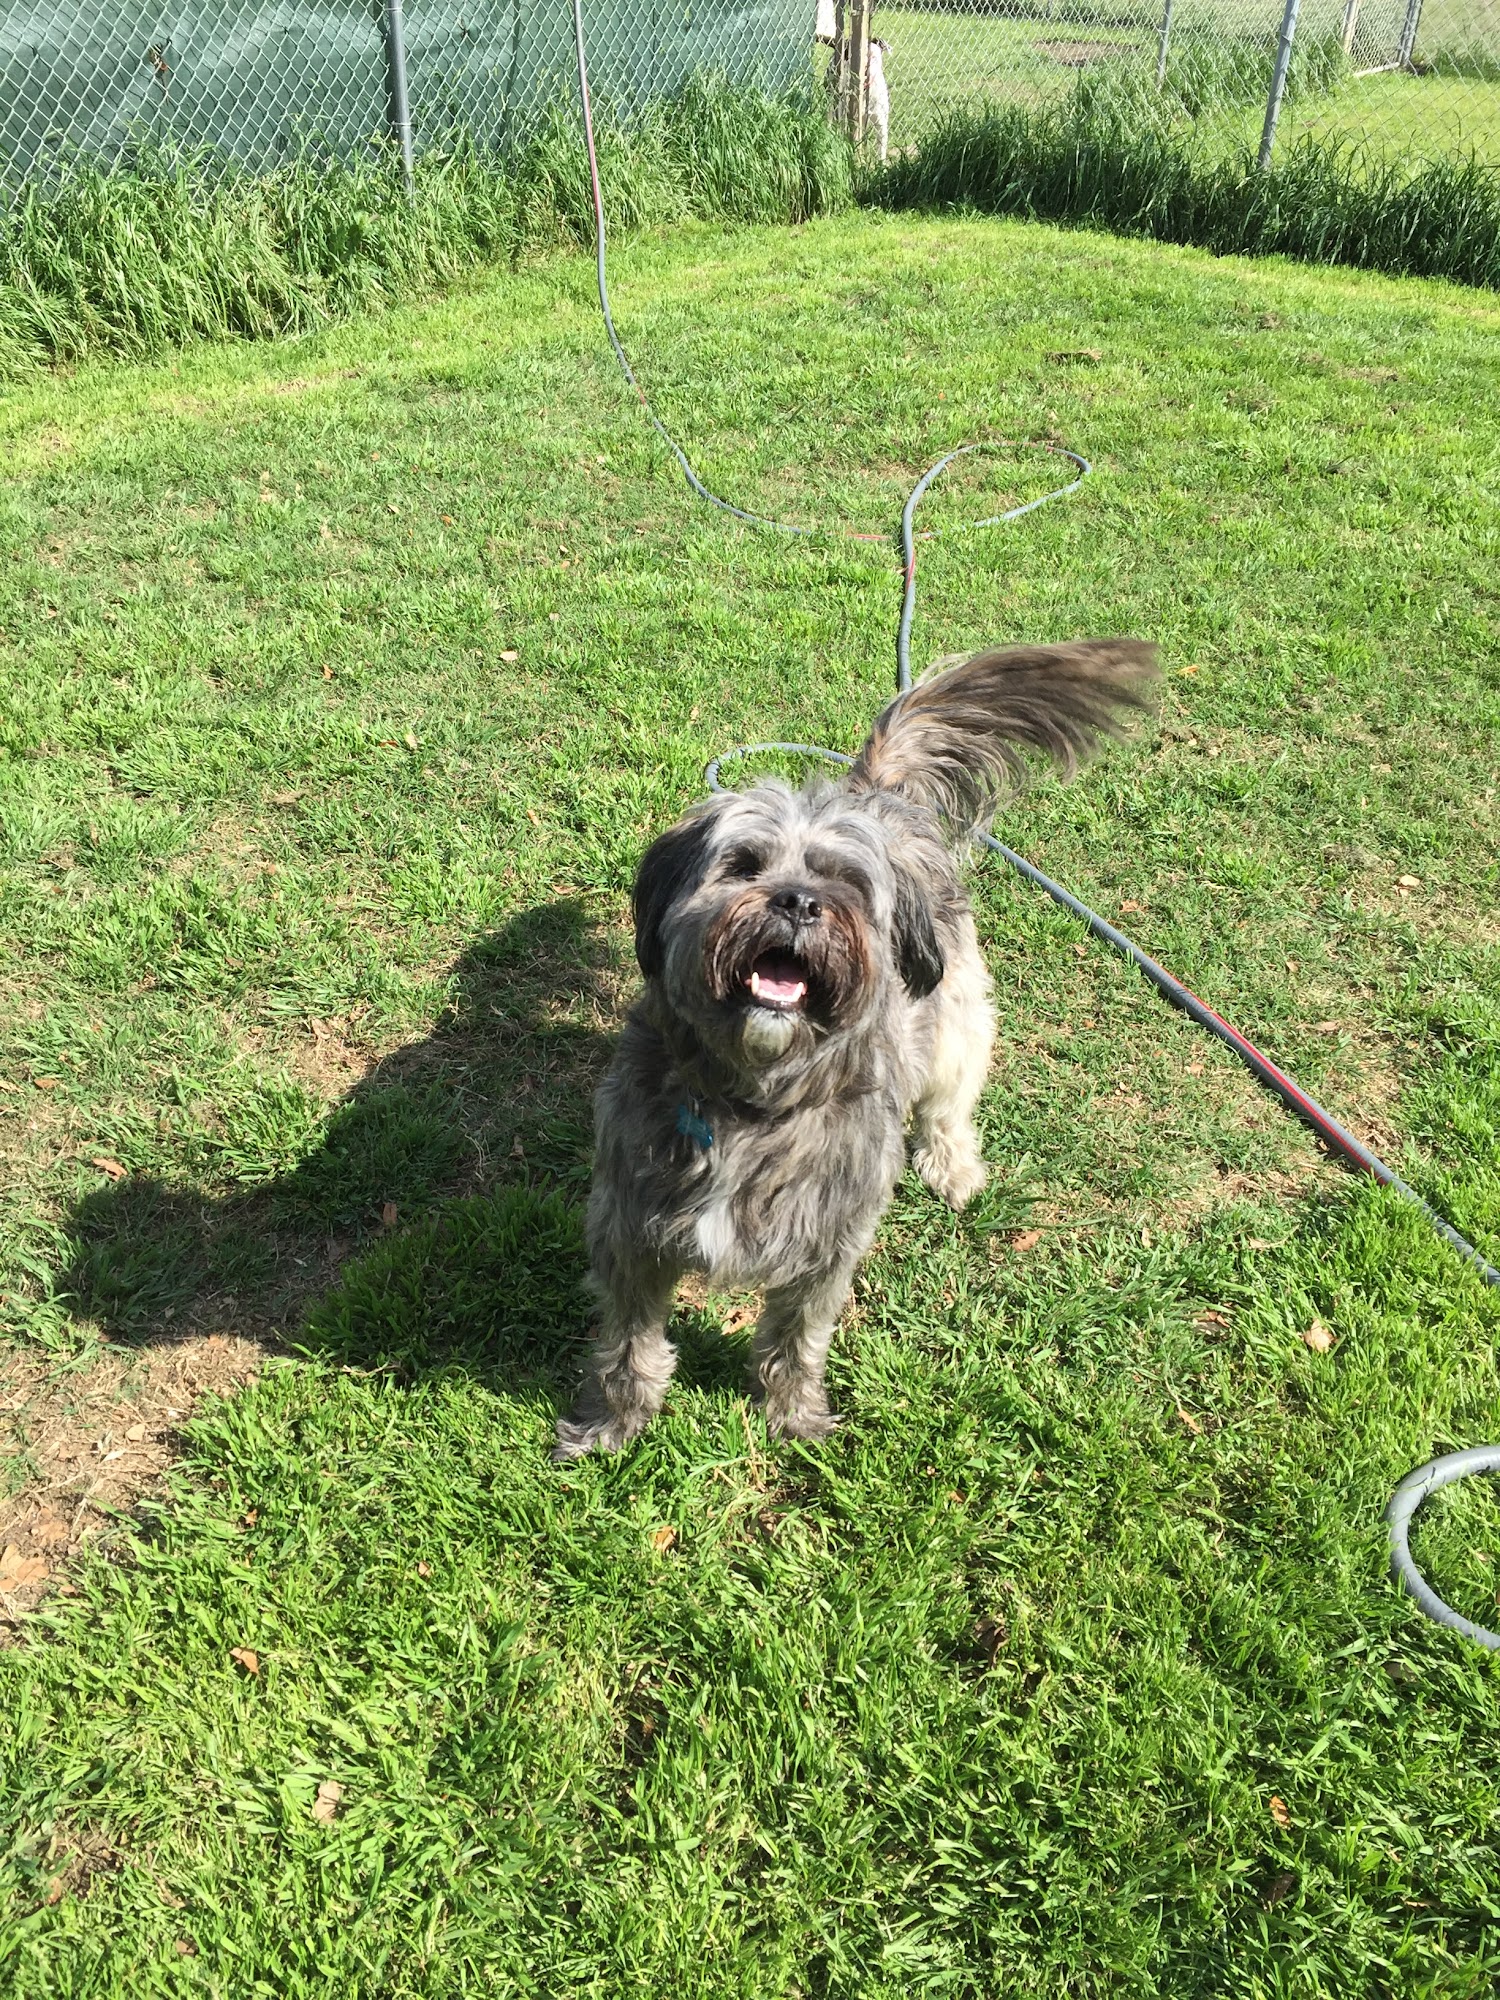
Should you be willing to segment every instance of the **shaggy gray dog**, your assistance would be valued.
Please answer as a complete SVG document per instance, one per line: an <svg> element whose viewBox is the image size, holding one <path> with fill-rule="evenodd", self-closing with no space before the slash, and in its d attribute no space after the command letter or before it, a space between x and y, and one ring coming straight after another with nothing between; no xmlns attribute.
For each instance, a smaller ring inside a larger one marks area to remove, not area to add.
<svg viewBox="0 0 1500 2000"><path fill-rule="evenodd" d="M633 892L637 954L646 981L596 1099L597 1155L587 1221L592 1285L602 1312L581 1399L557 1427L557 1459L626 1445L659 1410L677 1358L663 1331L680 1275L698 1270L717 1285L764 1286L765 1304L753 1341L753 1377L772 1432L815 1439L832 1429L823 1372L834 1325L901 1171L908 1123L917 1173L957 1209L986 1179L972 1116L986 1077L995 1024L989 984L953 853L1025 777L1024 749L1042 752L1066 776L1148 696L1155 649L1129 640L991 651L931 675L888 706L843 780L795 791L777 780L702 801L646 851Z"/></svg>

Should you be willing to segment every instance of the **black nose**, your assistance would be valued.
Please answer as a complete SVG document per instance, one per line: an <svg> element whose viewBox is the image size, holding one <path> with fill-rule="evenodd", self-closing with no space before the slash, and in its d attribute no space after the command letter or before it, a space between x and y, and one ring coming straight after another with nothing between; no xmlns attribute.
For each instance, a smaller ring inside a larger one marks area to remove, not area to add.
<svg viewBox="0 0 1500 2000"><path fill-rule="evenodd" d="M810 924L821 916L822 906L818 899L808 891L796 888L789 888L776 893L771 900L771 907L790 918L795 924Z"/></svg>

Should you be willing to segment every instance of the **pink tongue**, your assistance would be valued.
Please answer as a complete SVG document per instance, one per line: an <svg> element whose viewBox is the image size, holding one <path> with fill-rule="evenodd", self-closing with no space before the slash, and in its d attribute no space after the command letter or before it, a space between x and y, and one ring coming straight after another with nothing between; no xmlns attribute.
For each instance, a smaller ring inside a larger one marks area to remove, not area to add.
<svg viewBox="0 0 1500 2000"><path fill-rule="evenodd" d="M796 969L794 960L767 959L752 969L749 982L750 989L754 997L774 1005L793 1005L804 997L807 989L805 980Z"/></svg>

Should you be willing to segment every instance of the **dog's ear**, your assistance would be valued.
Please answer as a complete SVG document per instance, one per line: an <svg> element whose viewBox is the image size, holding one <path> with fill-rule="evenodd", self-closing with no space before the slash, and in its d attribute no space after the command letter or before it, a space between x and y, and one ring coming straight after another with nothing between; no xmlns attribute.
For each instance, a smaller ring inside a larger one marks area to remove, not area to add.
<svg viewBox="0 0 1500 2000"><path fill-rule="evenodd" d="M711 810L694 813L660 836L647 850L640 864L632 893L638 963L647 978L657 977L663 969L662 928L671 905L698 885L706 869L713 815Z"/></svg>
<svg viewBox="0 0 1500 2000"><path fill-rule="evenodd" d="M898 971L909 994L914 998L922 998L931 993L942 980L946 967L929 902L916 876L898 863L895 868L895 899L892 929L894 955Z"/></svg>
<svg viewBox="0 0 1500 2000"><path fill-rule="evenodd" d="M900 694L878 717L846 780L853 791L891 790L944 816L949 837L959 841L1026 781L1026 750L1042 754L1067 778L1109 737L1120 735L1128 712L1146 708L1157 669L1155 647L1134 640L1114 639L1047 646L1012 646L947 665Z"/></svg>

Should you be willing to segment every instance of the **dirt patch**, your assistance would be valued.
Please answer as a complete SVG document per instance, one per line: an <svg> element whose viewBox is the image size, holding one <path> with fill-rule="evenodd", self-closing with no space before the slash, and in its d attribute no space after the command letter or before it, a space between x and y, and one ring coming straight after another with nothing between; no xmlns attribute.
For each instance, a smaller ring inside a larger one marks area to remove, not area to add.
<svg viewBox="0 0 1500 2000"><path fill-rule="evenodd" d="M160 1486L163 1473L178 1454L178 1432L204 1394L226 1394L253 1377L267 1350L240 1336L217 1333L128 1353L107 1348L80 1368L23 1348L0 1353L0 1456L7 1460L7 1490L0 1500L0 1645L12 1639L25 1614L52 1587L68 1590L63 1567L85 1542Z"/></svg>
<svg viewBox="0 0 1500 2000"><path fill-rule="evenodd" d="M349 1038L347 1032L353 1024L346 1018L309 1018L304 1025L306 1034L289 1048L278 1051L286 1067L307 1089L330 1105L353 1089L370 1071L375 1059L368 1045Z"/></svg>
<svg viewBox="0 0 1500 2000"><path fill-rule="evenodd" d="M276 397L290 397L337 386L341 382L359 377L361 370L343 369L307 377L299 376L265 381L255 385L258 393Z"/></svg>
<svg viewBox="0 0 1500 2000"><path fill-rule="evenodd" d="M96 1877L118 1873L126 1864L125 1854L101 1833L57 1820L39 1858L44 1870L51 1878L42 1902L44 1906L54 1906L66 1897L81 1898L87 1895ZM181 1898L173 1898L174 1905L180 1906Z"/></svg>

